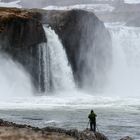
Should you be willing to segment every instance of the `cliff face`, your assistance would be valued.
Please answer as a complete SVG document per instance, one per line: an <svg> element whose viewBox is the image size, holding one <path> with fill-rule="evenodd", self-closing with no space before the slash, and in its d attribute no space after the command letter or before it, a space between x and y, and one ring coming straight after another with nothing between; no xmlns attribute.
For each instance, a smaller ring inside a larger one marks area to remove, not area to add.
<svg viewBox="0 0 140 140"><path fill-rule="evenodd" d="M42 91L44 88L43 82L39 88L39 80L40 78L42 82L43 80L43 76L39 75L39 69L40 59L38 53L38 46L41 42L45 42L46 40L45 34L41 23L40 20L42 15L36 12L30 12L26 10L22 10L13 8L0 8L0 47L1 51L2 51L9 54L14 60L20 63L25 67L26 71L30 73L34 84L37 89L41 88Z"/></svg>
<svg viewBox="0 0 140 140"><path fill-rule="evenodd" d="M42 25L39 21L41 17L42 16L38 13L29 12L25 10L21 10L13 8L10 9L6 8L0 8L0 39L3 41L2 46L6 48L11 48L12 45L13 47L14 48L29 47L44 41L46 40L42 26Z"/></svg>
<svg viewBox="0 0 140 140"><path fill-rule="evenodd" d="M39 54L39 50L38 44L43 43L41 42L46 42L46 37L42 25L47 24L51 26L59 36L65 48L68 58L73 70L74 76L76 81L81 87L87 83L90 87L93 83L97 74L95 71L98 71L98 74L104 77L109 68L111 52L111 41L110 36L103 23L92 13L85 11L81 10L59 11L53 11L55 10L50 11L34 9L30 10L24 10L12 8L0 8L0 38L1 50L9 54L15 60L22 64L25 68L31 75L34 84L36 88L42 91L45 91L43 68L44 68L43 63L42 54Z"/></svg>
<svg viewBox="0 0 140 140"><path fill-rule="evenodd" d="M42 12L43 16L43 23L47 23L48 24L54 29L59 36L66 50L69 61L71 63L74 74L75 79L79 84L81 86L85 85L86 82L90 87L93 82L95 78L96 72L92 69L97 69L95 70L99 72L97 73L103 77L106 75L106 71L108 71L110 63L111 63L111 38L109 33L106 29L102 21L101 21L92 13L86 11L80 10L72 10L70 11L50 11Z"/></svg>

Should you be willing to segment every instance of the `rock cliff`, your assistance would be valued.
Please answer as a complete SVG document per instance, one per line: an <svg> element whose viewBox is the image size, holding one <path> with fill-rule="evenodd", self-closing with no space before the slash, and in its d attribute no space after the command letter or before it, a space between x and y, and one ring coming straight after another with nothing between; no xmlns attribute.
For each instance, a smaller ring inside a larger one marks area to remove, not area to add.
<svg viewBox="0 0 140 140"><path fill-rule="evenodd" d="M92 83L96 73L92 70L96 67L96 71L103 77L107 74L108 69L111 62L111 39L110 35L108 31L105 27L102 21L99 20L93 13L81 10L71 10L69 11L43 11L41 12L43 16L43 24L49 24L56 32L59 36L66 50L69 61L71 64L74 74L75 79L80 86L82 86L86 83L90 86Z"/></svg>
<svg viewBox="0 0 140 140"><path fill-rule="evenodd" d="M83 87L86 83L89 87L93 87L92 84L93 84L98 71L99 75L104 78L109 68L111 57L111 40L109 32L106 29L102 21L99 20L93 13L81 10L60 11L56 11L52 10L51 11L35 9L27 10L23 9L7 8L0 8L0 38L1 50L9 54L15 60L22 64L25 68L31 75L33 83L34 83L35 87L41 91L45 91L44 78L43 73L40 74L39 69L41 63L41 69L43 69L43 63L39 61L43 58L39 56L38 45L42 42L46 42L46 37L42 25L47 24L52 27L59 36L60 40L61 39L67 54L68 58L73 70L75 80L80 85L78 86Z"/></svg>
<svg viewBox="0 0 140 140"><path fill-rule="evenodd" d="M41 22L40 23L41 18L41 14L36 12L31 12L27 10L23 10L14 8L0 8L0 48L2 53L2 51L10 55L11 58L23 65L27 72L31 73L32 80L36 88L37 89L41 88L41 90L44 90L44 86L43 81L41 86L39 88L39 80L40 78L42 82L43 80L43 76L39 75L39 64L40 59L38 53L38 44L43 43L41 42L46 42L46 39L44 31Z"/></svg>

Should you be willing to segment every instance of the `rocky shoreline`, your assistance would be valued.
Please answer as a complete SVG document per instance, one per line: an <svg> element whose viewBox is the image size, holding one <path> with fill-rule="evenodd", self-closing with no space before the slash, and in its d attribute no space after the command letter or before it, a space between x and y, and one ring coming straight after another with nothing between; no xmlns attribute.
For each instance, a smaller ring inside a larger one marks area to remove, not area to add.
<svg viewBox="0 0 140 140"><path fill-rule="evenodd" d="M79 131L76 129L66 130L66 129L51 127L47 127L43 128L35 127L28 125L24 124L26 125L17 124L12 122L5 121L1 119L0 120L0 140L47 140L45 139L50 140L110 140L103 134L98 132L94 133L88 130L88 129L83 131ZM127 136L119 140L131 140L133 139Z"/></svg>

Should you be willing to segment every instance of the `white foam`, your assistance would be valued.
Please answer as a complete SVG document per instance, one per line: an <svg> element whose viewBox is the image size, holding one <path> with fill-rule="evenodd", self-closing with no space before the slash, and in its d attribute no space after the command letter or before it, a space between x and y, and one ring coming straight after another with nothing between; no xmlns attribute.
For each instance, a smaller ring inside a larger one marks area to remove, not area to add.
<svg viewBox="0 0 140 140"><path fill-rule="evenodd" d="M131 111L135 111L140 105L140 98L132 98L126 97L128 98L116 97L111 97L99 96L95 95L95 96L80 92L76 91L70 93L66 92L61 94L57 93L58 94L50 96L34 97L27 97L17 98L5 99L0 101L0 109L3 110L12 109L16 109L23 110L21 109L32 110L49 110L55 109L72 110L81 109L100 108L104 108L119 109L123 109Z"/></svg>
<svg viewBox="0 0 140 140"><path fill-rule="evenodd" d="M16 63L6 56L4 56L0 54L0 101L2 98L2 100L13 97L22 97L31 96L33 92L32 85L30 79L30 77L25 71L21 65Z"/></svg>
<svg viewBox="0 0 140 140"><path fill-rule="evenodd" d="M133 4L139 4L140 2L140 0L124 0L124 3Z"/></svg>
<svg viewBox="0 0 140 140"><path fill-rule="evenodd" d="M14 7L21 8L23 7L19 4L20 2L20 0L15 1L6 3L4 2L0 2L0 7Z"/></svg>
<svg viewBox="0 0 140 140"><path fill-rule="evenodd" d="M112 37L113 51L113 60L112 69L110 73L110 81L107 88L109 89L105 92L109 92L112 94L124 95L129 96L138 96L140 91L140 85L139 87L140 79L140 46L139 48L140 40L140 28L132 27L128 27L121 25L118 26L114 25L114 27L111 23L111 26L108 25Z"/></svg>
<svg viewBox="0 0 140 140"><path fill-rule="evenodd" d="M70 90L74 88L75 88L75 84L73 75L72 71L71 66L68 61L66 53L64 48L58 36L55 32L55 31L48 27L49 28L45 27L44 28L48 41L47 39L47 46L45 47L48 47L49 55L50 59L49 64L50 70L51 80L53 87L54 90ZM46 59L48 59L47 56Z"/></svg>
<svg viewBox="0 0 140 140"><path fill-rule="evenodd" d="M76 4L78 5L64 6L52 6L54 5L48 6L42 9L49 10L65 10L78 9L93 10L96 12L102 12L109 11L110 12L114 10L114 7L113 7L108 4L78 4L80 5Z"/></svg>

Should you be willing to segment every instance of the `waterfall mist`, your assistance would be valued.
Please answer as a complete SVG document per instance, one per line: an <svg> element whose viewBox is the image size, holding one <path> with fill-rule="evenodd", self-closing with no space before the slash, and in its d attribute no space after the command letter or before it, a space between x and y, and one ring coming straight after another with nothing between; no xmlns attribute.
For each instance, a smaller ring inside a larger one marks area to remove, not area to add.
<svg viewBox="0 0 140 140"><path fill-rule="evenodd" d="M26 73L26 72L21 65L13 61L9 56L2 54L0 54L0 92L1 94L0 98L4 98L21 97L32 96L33 92L33 89L32 82L31 82L29 74Z"/></svg>
<svg viewBox="0 0 140 140"><path fill-rule="evenodd" d="M112 27L110 25L109 29L112 37L113 52L113 63L112 68L110 72L109 79L110 80L107 87L107 92L111 94L119 95L132 96L139 96L140 88L139 84L140 82L140 46L139 48L140 40L140 28L128 27L124 26L120 26Z"/></svg>
<svg viewBox="0 0 140 140"><path fill-rule="evenodd" d="M60 40L58 36L55 32L55 31L50 28L51 27L45 27L44 25L44 29L46 34L47 39L47 43L44 43L38 46L40 47L39 50L41 49L43 54L43 59L44 71L43 69L44 76L45 82L44 80L46 87L46 92L52 91L56 92L63 91L63 92L67 90L71 90L75 88L75 84L73 76L73 74L70 63L68 61L66 53Z"/></svg>
<svg viewBox="0 0 140 140"><path fill-rule="evenodd" d="M82 77L83 87L86 91L86 92L90 92L93 94L99 93L99 94L103 92L107 82L108 78L109 71L112 63L112 49L111 38L109 33L107 29L103 30L103 25L101 24L96 25L93 29L93 26L92 21L91 21L87 23L88 25L85 29L85 33L83 33L80 43L81 47L80 54L79 62L79 66L82 65L82 74L81 72Z"/></svg>

